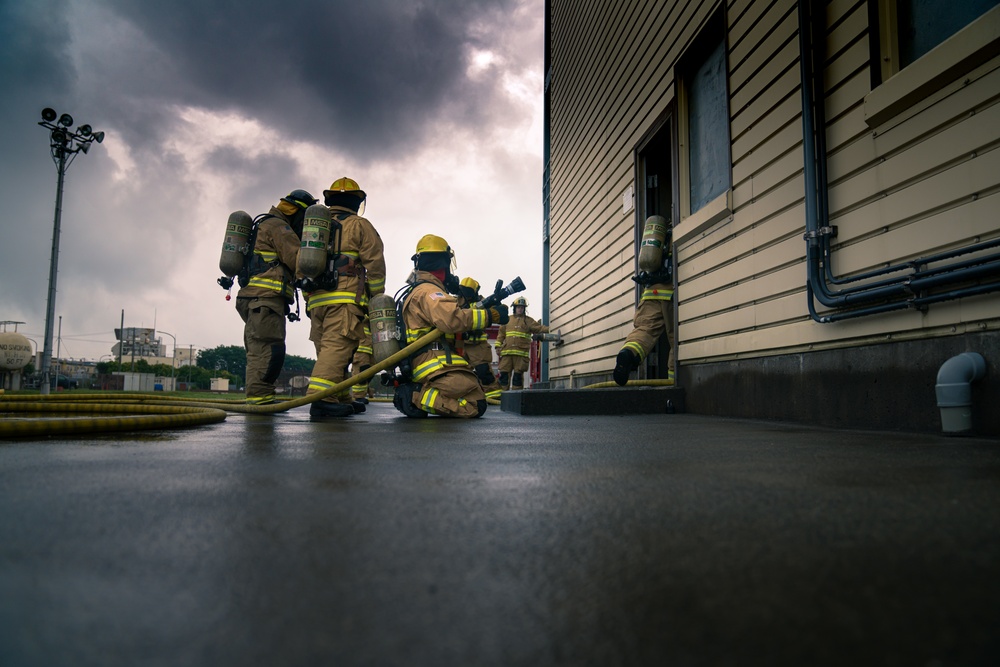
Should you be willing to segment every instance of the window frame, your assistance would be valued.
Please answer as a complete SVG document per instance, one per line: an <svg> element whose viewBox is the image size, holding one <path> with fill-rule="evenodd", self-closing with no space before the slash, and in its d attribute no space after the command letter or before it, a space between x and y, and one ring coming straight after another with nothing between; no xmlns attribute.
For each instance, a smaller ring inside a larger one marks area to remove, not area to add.
<svg viewBox="0 0 1000 667"><path fill-rule="evenodd" d="M674 76L677 97L676 112L677 136L677 175L678 191L675 203L679 219L674 225L674 239L675 243L701 231L721 220L732 216L732 155L729 54L728 34L723 7L719 6L706 20L675 65ZM703 61L694 55L711 52L706 50L706 43L715 44L711 30L719 30L723 41L724 77L726 109L726 131L725 144L727 159L726 171L728 186L717 196L692 213L691 209L690 94L688 82L693 72Z"/></svg>
<svg viewBox="0 0 1000 667"><path fill-rule="evenodd" d="M1000 5L991 9L906 67L899 69L898 40L896 36L896 0L870 0L878 5L874 34L878 36L878 63L873 63L873 89L864 99L865 123L874 129L911 109L919 110L923 105L933 101L932 96L962 84L962 77L1000 54Z"/></svg>

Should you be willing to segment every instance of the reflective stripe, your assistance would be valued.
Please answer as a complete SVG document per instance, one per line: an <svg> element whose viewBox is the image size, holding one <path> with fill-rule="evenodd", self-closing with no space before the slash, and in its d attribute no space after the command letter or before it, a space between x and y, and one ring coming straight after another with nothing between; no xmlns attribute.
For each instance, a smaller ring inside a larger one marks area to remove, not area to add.
<svg viewBox="0 0 1000 667"><path fill-rule="evenodd" d="M531 334L527 332L515 331L507 331L507 336L517 337L522 338L529 339L531 338Z"/></svg>
<svg viewBox="0 0 1000 667"><path fill-rule="evenodd" d="M627 349L631 350L636 353L639 357L641 361L645 359L647 353L636 341L631 341L627 342L623 345L623 349Z"/></svg>
<svg viewBox="0 0 1000 667"><path fill-rule="evenodd" d="M434 408L434 405L440 393L438 389L434 388L430 388L424 392L420 400L420 404L422 409L431 414L437 414Z"/></svg>
<svg viewBox="0 0 1000 667"><path fill-rule="evenodd" d="M409 344L416 341L416 340L432 331L432 327L424 327L426 328L412 329L406 329L406 343Z"/></svg>
<svg viewBox="0 0 1000 667"><path fill-rule="evenodd" d="M385 284L385 280L384 278L380 280L369 280L368 284L372 292L384 292Z"/></svg>
<svg viewBox="0 0 1000 667"><path fill-rule="evenodd" d="M413 380L417 381L421 381L432 373L450 366L468 366L467 360L456 354L451 355L451 363L448 363L448 356L442 354L419 364L413 369Z"/></svg>
<svg viewBox="0 0 1000 667"><path fill-rule="evenodd" d="M502 396L502 390L493 390L485 393L487 399L499 400Z"/></svg>
<svg viewBox="0 0 1000 667"><path fill-rule="evenodd" d="M317 377L310 377L309 384L309 389L317 391L323 391L333 387L336 385L331 381Z"/></svg>
<svg viewBox="0 0 1000 667"><path fill-rule="evenodd" d="M275 394L269 394L271 395L256 397L247 397L244 403L251 405L260 405L272 403L275 401Z"/></svg>
<svg viewBox="0 0 1000 667"><path fill-rule="evenodd" d="M484 309L476 308L470 308L473 317L472 328L473 330L484 329L488 324L488 312Z"/></svg>
<svg viewBox="0 0 1000 667"><path fill-rule="evenodd" d="M360 343L355 353L368 354L373 354L373 349L370 345L361 344Z"/></svg>
<svg viewBox="0 0 1000 667"><path fill-rule="evenodd" d="M659 300L671 300L674 292L672 289L662 289L646 288L643 292L640 301Z"/></svg>
<svg viewBox="0 0 1000 667"><path fill-rule="evenodd" d="M266 263L270 263L277 260L278 256L276 252L272 251L267 251L254 249L254 254L259 255Z"/></svg>
<svg viewBox="0 0 1000 667"><path fill-rule="evenodd" d="M337 291L339 292L319 292L313 293L308 297L307 312L311 311L315 308L323 306L338 304L357 304L355 292ZM362 303L357 305L366 305L367 299L362 298Z"/></svg>
<svg viewBox="0 0 1000 667"><path fill-rule="evenodd" d="M294 290L291 286L286 284L283 280L277 280L260 276L252 276L248 282L248 286L270 290L290 299L294 297Z"/></svg>
<svg viewBox="0 0 1000 667"><path fill-rule="evenodd" d="M527 358L530 356L528 351L512 349L504 349L500 352L500 356L518 356Z"/></svg>

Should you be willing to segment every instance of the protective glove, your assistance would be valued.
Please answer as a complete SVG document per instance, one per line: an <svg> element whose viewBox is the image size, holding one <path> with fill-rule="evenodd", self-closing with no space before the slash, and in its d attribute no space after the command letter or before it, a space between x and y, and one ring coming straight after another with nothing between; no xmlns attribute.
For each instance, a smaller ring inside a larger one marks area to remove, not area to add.
<svg viewBox="0 0 1000 667"><path fill-rule="evenodd" d="M509 322L509 309L507 305L502 303L499 303L494 306L490 307L489 311L490 315L490 324L497 324L504 325Z"/></svg>

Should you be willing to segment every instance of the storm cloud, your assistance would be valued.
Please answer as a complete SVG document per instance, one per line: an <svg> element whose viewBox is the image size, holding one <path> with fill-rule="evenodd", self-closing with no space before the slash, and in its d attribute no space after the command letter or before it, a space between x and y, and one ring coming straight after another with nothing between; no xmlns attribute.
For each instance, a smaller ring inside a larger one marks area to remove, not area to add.
<svg viewBox="0 0 1000 667"><path fill-rule="evenodd" d="M56 313L66 315L70 341L96 339L101 350L124 308L127 326L158 325L199 347L241 342L241 325L214 282L223 222L230 210L264 211L288 190L302 187L316 194L337 177L351 174L369 193L369 215L386 240L391 282L405 277L414 240L427 231L452 236L466 257L475 257L483 236L509 226L513 243L475 264L485 285L505 272L540 276L538 247L526 247L523 238L540 239L541 145L540 131L542 0L458 0L276 1L0 0L0 91L6 100L0 118L9 134L0 161L0 194L5 209L0 257L0 320L18 320L31 334L43 330L56 175L43 129L33 126L47 105L108 133L105 144L80 157L67 171ZM93 347L70 343L70 356L98 356ZM292 354L312 354L308 341L293 342Z"/></svg>

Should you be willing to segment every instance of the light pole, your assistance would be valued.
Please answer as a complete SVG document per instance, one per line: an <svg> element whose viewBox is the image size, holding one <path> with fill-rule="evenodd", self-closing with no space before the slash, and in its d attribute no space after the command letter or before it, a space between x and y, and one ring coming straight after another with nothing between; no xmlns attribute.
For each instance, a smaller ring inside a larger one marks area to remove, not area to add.
<svg viewBox="0 0 1000 667"><path fill-rule="evenodd" d="M40 388L42 394L49 394L51 389L51 366L53 325L60 232L62 197L65 173L79 152L87 153L93 141L100 143L104 140L104 132L94 132L89 124L79 125L75 132L68 128L74 123L72 116L65 113L57 117L56 111L48 107L42 110L42 121L37 123L50 131L50 147L53 160L57 167L57 192L54 217L54 227L51 254L44 346L42 360L42 384Z"/></svg>
<svg viewBox="0 0 1000 667"><path fill-rule="evenodd" d="M176 355L177 345L175 336L160 329L159 333L170 336L173 340L174 343L172 360L171 365L171 378L173 381L174 375L174 369L176 362Z"/></svg>

